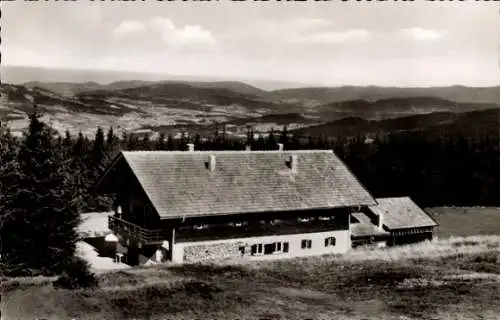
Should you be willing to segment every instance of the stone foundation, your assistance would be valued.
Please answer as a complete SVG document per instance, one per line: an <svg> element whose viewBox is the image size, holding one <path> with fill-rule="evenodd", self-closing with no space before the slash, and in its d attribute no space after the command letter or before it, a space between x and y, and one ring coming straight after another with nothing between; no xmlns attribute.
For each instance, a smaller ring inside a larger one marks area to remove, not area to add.
<svg viewBox="0 0 500 320"><path fill-rule="evenodd" d="M191 245L184 247L183 260L185 262L192 262L208 260L220 260L228 258L236 258L241 256L240 247L244 247L245 243L241 241L235 242L229 242L223 243L209 244ZM248 252L248 249L244 250Z"/></svg>

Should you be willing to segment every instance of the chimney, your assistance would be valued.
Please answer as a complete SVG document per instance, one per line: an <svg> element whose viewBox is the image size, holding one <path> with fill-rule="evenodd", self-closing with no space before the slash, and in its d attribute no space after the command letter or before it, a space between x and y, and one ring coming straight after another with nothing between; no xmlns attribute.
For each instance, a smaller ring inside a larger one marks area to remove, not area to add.
<svg viewBox="0 0 500 320"><path fill-rule="evenodd" d="M251 151L251 145L246 145L245 150L246 151Z"/></svg>
<svg viewBox="0 0 500 320"><path fill-rule="evenodd" d="M193 152L194 150L194 144L190 143L187 144L188 150L189 152Z"/></svg>
<svg viewBox="0 0 500 320"><path fill-rule="evenodd" d="M290 158L290 168L293 173L296 173L297 171L297 155L291 155Z"/></svg>
<svg viewBox="0 0 500 320"><path fill-rule="evenodd" d="M283 144L282 143L278 143L278 149L279 151L283 151L284 147L283 149Z"/></svg>
<svg viewBox="0 0 500 320"><path fill-rule="evenodd" d="M209 157L208 166L209 170L213 172L214 171L215 171L216 162L216 158L215 155L210 155Z"/></svg>
<svg viewBox="0 0 500 320"><path fill-rule="evenodd" d="M377 226L380 229L384 228L383 227L383 213L379 214L381 215L378 215L376 220Z"/></svg>

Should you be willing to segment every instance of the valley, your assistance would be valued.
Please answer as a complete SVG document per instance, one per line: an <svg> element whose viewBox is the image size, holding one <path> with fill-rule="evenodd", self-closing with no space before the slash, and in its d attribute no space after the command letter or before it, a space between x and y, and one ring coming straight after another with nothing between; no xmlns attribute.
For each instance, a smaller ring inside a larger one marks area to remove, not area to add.
<svg viewBox="0 0 500 320"><path fill-rule="evenodd" d="M44 120L60 132L68 131L73 134L80 132L86 135L93 135L97 126L106 128L112 126L116 132L124 131L155 136L161 132L178 138L182 132L206 135L224 127L229 136L244 137L249 127L253 128L254 133L265 135L271 130L280 131L286 126L289 132L303 136L315 135L334 136L352 136L360 133L365 135L406 131L427 130L438 132L443 129L473 131L496 128L500 103L500 87L482 88L451 87L445 88L394 88L372 87L299 88L264 90L242 82L220 81L136 81L111 82L107 84L92 82L28 82L21 84L3 83L0 87L0 120L8 122L13 132L19 135L27 125L27 114L35 103L44 111Z"/></svg>

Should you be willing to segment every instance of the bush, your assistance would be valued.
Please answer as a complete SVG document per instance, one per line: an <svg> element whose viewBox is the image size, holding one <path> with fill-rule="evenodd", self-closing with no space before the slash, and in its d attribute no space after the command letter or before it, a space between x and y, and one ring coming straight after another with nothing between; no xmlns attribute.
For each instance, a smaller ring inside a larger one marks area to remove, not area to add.
<svg viewBox="0 0 500 320"><path fill-rule="evenodd" d="M75 257L65 268L62 274L53 284L55 287L69 289L88 288L92 288L98 286L98 281L95 276L90 270L89 264L84 260L80 258Z"/></svg>

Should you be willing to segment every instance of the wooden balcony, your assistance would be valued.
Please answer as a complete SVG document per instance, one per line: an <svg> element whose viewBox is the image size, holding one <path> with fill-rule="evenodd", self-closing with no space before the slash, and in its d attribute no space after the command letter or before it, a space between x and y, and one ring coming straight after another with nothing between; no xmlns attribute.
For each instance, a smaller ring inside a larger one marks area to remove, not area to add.
<svg viewBox="0 0 500 320"><path fill-rule="evenodd" d="M195 228L191 226L179 227L176 232L176 241L181 242L198 241L217 240L261 236L280 235L295 234L317 232L322 232L340 230L348 230L348 225L335 220L327 221L316 220L312 221L305 221L301 222L294 219L289 220L282 220L276 224L264 223L266 224L255 224L235 226L231 226L227 224L209 225L203 228Z"/></svg>
<svg viewBox="0 0 500 320"><path fill-rule="evenodd" d="M124 238L129 239L140 242L144 245L159 244L164 240L163 230L152 230L144 228L130 222L114 216L108 216L108 228L115 234Z"/></svg>

